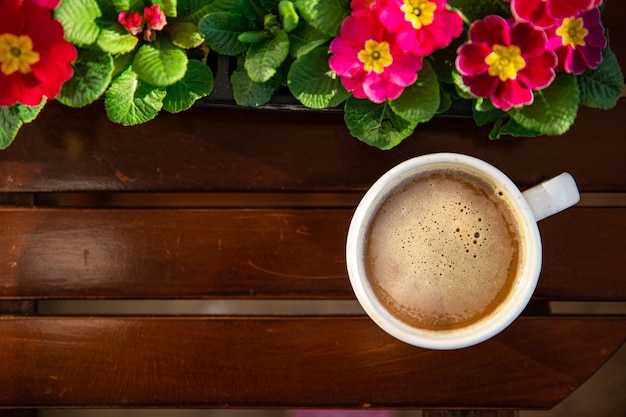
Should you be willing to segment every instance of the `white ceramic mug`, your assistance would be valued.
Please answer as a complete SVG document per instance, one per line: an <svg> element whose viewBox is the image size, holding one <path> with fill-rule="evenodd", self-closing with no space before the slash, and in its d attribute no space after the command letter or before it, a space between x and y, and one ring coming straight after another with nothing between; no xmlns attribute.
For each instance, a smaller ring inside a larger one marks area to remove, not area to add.
<svg viewBox="0 0 626 417"><path fill-rule="evenodd" d="M397 165L376 181L364 196L353 215L348 234L346 246L346 259L350 281L357 298L368 315L384 330L398 339L415 346L433 349L457 349L477 344L501 332L519 316L529 302L534 291L540 274L542 259L542 247L537 222L542 219L565 209L577 203L580 197L575 181L570 174L564 173L523 192L502 172L493 166L479 159L465 155L449 153L437 153L414 158ZM376 295L368 278L365 255L366 237L371 220L381 206L394 191L408 180L425 172L440 168L464 171L481 177L501 190L517 220L518 228L523 237L520 250L523 258L508 296L495 309L492 313L476 322L460 328L439 330L430 330L411 326L390 313Z"/></svg>

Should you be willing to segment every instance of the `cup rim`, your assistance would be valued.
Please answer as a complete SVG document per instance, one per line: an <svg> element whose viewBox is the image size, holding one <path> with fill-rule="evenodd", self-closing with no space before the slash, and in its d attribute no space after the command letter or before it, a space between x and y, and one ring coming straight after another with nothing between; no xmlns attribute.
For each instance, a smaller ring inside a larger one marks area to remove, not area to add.
<svg viewBox="0 0 626 417"><path fill-rule="evenodd" d="M406 343L423 348L446 350L468 347L482 342L498 334L512 323L522 312L529 302L536 287L541 268L542 258L542 248L537 222L528 204L519 189L508 176L494 166L480 159L464 154L442 152L414 157L395 166L382 175L367 191L356 208L349 227L346 243L346 264L351 285L356 296L362 307L368 315L378 326L389 334ZM365 234L372 215L390 193L398 185L416 173L425 169L451 165L472 172L485 174L502 188L509 198L511 205L516 212L525 233L525 237L522 242L525 259L522 270L521 276L517 278L510 295L491 315L463 328L447 330L428 330L412 327L390 314L379 301L373 291L366 276L363 252Z"/></svg>

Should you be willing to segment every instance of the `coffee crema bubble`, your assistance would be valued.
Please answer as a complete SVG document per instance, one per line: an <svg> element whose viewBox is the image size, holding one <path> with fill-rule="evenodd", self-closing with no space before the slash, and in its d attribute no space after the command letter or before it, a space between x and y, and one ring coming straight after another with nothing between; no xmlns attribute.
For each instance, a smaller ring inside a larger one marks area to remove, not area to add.
<svg viewBox="0 0 626 417"><path fill-rule="evenodd" d="M384 202L372 220L367 233L365 254L366 272L371 285L379 301L397 318L414 327L431 330L445 330L468 326L491 314L508 295L514 282L521 260L521 238L515 216L502 192L482 178L460 170L446 168L429 171L400 185Z"/></svg>

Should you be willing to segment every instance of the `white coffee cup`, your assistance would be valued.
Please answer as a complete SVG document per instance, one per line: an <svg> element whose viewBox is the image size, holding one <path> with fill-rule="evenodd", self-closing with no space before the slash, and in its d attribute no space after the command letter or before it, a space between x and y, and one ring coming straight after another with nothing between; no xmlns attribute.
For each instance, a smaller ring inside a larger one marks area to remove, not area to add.
<svg viewBox="0 0 626 417"><path fill-rule="evenodd" d="M374 183L364 196L355 211L349 229L346 246L346 258L349 277L356 296L364 310L379 327L398 339L414 346L433 349L456 349L475 345L496 335L513 322L522 312L530 300L540 275L542 259L542 246L537 222L577 203L580 198L576 183L570 174L564 173L523 192L502 172L485 161L466 155L450 153L436 153L417 157L406 161L392 168ZM477 175L501 190L517 220L518 228L523 237L520 250L524 256L509 294L490 314L476 322L460 328L431 330L412 326L401 320L389 311L376 295L367 274L365 250L367 233L372 219L381 206L400 184L433 169L446 169L459 170Z"/></svg>

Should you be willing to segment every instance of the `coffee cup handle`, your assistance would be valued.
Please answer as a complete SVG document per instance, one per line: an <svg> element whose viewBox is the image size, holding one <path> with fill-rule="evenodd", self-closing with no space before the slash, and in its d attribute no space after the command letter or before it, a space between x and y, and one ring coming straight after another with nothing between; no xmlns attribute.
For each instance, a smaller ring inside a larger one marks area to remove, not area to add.
<svg viewBox="0 0 626 417"><path fill-rule="evenodd" d="M536 221L539 221L574 205L580 200L580 196L578 188L574 179L569 173L563 173L551 179L550 179L522 192L522 194L533 212Z"/></svg>

